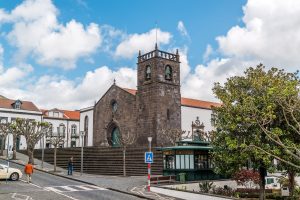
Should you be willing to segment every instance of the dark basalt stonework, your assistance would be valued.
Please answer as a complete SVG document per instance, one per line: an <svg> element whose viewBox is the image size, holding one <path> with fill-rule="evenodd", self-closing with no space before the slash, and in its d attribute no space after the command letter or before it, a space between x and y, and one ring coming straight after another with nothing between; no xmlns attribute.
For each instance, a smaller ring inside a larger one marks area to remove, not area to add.
<svg viewBox="0 0 300 200"><path fill-rule="evenodd" d="M139 55L138 62L137 78L138 83L136 96L130 93L114 84L110 88L96 104L94 108L94 132L93 136L94 146L109 146L111 138L112 131L115 127L119 128L121 134L128 133L137 135L137 140L133 146L148 146L147 137L152 136L153 138L152 142L153 146L159 146L166 145L167 141L161 134L161 129L174 128L181 129L181 104L180 81L180 68L179 55L160 51L158 49L143 55ZM165 80L165 68L168 64L172 69L172 80ZM151 65L151 80L146 80L146 66ZM113 112L112 105L114 101L118 104L117 112Z"/></svg>

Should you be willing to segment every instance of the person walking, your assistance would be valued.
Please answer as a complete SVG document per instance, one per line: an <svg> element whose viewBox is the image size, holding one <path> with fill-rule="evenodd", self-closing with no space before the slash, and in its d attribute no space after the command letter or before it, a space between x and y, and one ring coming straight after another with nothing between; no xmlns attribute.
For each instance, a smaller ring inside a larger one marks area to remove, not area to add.
<svg viewBox="0 0 300 200"><path fill-rule="evenodd" d="M72 175L73 169L73 157L71 157L68 162L68 175Z"/></svg>
<svg viewBox="0 0 300 200"><path fill-rule="evenodd" d="M30 183L31 183L31 179L33 172L33 166L31 162L29 160L28 164L25 165L24 171L27 177L27 182Z"/></svg>

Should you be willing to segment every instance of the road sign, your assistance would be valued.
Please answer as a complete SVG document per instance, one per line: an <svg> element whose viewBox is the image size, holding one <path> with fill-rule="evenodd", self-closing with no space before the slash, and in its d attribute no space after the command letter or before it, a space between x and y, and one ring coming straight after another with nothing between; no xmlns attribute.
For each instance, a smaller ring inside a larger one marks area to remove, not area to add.
<svg viewBox="0 0 300 200"><path fill-rule="evenodd" d="M145 163L153 163L153 152L145 152Z"/></svg>

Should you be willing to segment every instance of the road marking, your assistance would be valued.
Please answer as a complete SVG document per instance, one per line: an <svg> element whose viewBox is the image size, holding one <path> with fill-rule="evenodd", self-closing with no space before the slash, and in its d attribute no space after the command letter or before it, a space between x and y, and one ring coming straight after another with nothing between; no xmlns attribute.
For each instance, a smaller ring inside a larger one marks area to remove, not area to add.
<svg viewBox="0 0 300 200"><path fill-rule="evenodd" d="M12 193L14 194L10 197L13 199L20 200L33 200L32 197L31 197L27 195L23 195L15 193Z"/></svg>
<svg viewBox="0 0 300 200"><path fill-rule="evenodd" d="M43 188L41 186L31 183L29 183L29 184L39 188ZM25 182L23 183L28 183L28 182L20 179L20 181Z"/></svg>
<svg viewBox="0 0 300 200"><path fill-rule="evenodd" d="M55 191L60 193L67 192L85 191L98 190L107 190L107 189L92 185L68 185L66 186L59 186L45 187L46 190L51 191Z"/></svg>

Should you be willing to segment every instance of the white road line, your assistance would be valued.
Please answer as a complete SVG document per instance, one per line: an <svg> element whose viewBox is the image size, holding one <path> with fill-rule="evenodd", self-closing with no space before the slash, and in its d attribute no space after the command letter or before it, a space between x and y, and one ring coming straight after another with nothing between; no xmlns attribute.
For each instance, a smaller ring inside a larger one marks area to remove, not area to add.
<svg viewBox="0 0 300 200"><path fill-rule="evenodd" d="M62 186L60 187L69 191L78 191L78 190L68 186Z"/></svg>
<svg viewBox="0 0 300 200"><path fill-rule="evenodd" d="M29 183L29 184L39 188L42 189L42 187L38 185L31 183ZM26 183L28 182L20 179L21 182L22 180L22 182Z"/></svg>
<svg viewBox="0 0 300 200"><path fill-rule="evenodd" d="M49 188L44 188L44 190L49 191L51 191L58 194L66 197L73 200L80 200L78 199L77 199L73 197L69 196L65 194L63 194L60 192L55 191L51 190L47 189ZM32 185L39 188L43 188L42 187L35 184L30 183L30 185ZM27 183L28 182L20 179L20 181Z"/></svg>
<svg viewBox="0 0 300 200"><path fill-rule="evenodd" d="M87 191L93 190L93 189L85 187L86 186L79 186L77 185L76 187L84 190Z"/></svg>
<svg viewBox="0 0 300 200"><path fill-rule="evenodd" d="M99 187L94 185L85 185L91 188L93 188L97 190L107 190L109 189Z"/></svg>

